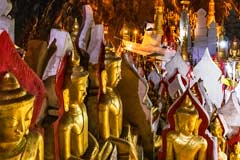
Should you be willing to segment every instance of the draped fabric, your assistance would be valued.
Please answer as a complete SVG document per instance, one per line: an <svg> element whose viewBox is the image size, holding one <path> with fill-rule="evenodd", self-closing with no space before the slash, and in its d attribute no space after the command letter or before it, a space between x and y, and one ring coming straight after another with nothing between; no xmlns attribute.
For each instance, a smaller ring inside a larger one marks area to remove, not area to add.
<svg viewBox="0 0 240 160"><path fill-rule="evenodd" d="M45 95L46 92L43 84L39 77L37 75L27 64L20 56L17 52L14 46L14 45L6 31L3 31L0 35L0 77L1 77L5 74L3 73L9 72L13 73L19 82L22 87L35 96L34 106L33 115L31 123L31 128L35 127L34 126L41 109Z"/></svg>

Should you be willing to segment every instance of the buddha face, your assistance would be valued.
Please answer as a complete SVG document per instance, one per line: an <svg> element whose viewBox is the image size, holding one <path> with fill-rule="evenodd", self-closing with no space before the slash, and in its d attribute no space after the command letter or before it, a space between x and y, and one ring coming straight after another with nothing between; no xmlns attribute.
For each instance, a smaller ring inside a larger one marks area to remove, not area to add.
<svg viewBox="0 0 240 160"><path fill-rule="evenodd" d="M30 106L20 106L10 110L0 111L0 125L3 129L0 130L0 142L16 142L21 140L25 134L28 134L28 130L30 126L32 115L33 109L32 105Z"/></svg>
<svg viewBox="0 0 240 160"><path fill-rule="evenodd" d="M213 123L210 127L210 129L213 135L218 137L222 136L223 132L223 129L222 129L220 121L219 122L218 118L216 118Z"/></svg>
<svg viewBox="0 0 240 160"><path fill-rule="evenodd" d="M178 125L177 123L179 130L179 132L185 135L192 135L192 134L195 129L196 123L198 119L198 116L196 115L192 115L185 113L177 113L177 121Z"/></svg>
<svg viewBox="0 0 240 160"><path fill-rule="evenodd" d="M232 49L237 49L238 48L238 44L237 41L233 41L232 44Z"/></svg>
<svg viewBox="0 0 240 160"><path fill-rule="evenodd" d="M109 65L107 70L108 76L108 86L112 87L116 87L121 78L121 61L117 61L119 62L114 62Z"/></svg>
<svg viewBox="0 0 240 160"><path fill-rule="evenodd" d="M78 98L79 102L83 102L87 94L87 93L86 89L88 85L87 80L88 79L83 79L85 80L80 81L77 86L78 94Z"/></svg>
<svg viewBox="0 0 240 160"><path fill-rule="evenodd" d="M71 100L79 103L83 102L85 97L86 97L87 93L86 89L88 86L88 76L84 77L83 77L72 80L72 84L70 88L69 93L66 93L65 98L67 101L70 97Z"/></svg>

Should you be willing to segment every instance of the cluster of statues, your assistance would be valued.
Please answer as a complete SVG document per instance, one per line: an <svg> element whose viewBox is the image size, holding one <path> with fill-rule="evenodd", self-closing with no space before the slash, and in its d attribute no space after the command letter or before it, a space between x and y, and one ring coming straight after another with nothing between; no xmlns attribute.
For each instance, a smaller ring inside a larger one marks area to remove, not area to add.
<svg viewBox="0 0 240 160"><path fill-rule="evenodd" d="M228 156L232 160L240 160L240 137L229 146L225 137L225 127L221 117L217 112L212 114L207 108L207 99L199 87L192 91L190 85L186 88L184 81L185 77L181 76L181 69L170 76L168 81L158 76L157 85L153 87L154 93L159 94L158 97L153 97L157 102L153 105L145 94L150 89L143 73L137 73L141 68L136 69L136 65L130 54L126 54L122 57L118 56L108 40L104 40L101 33L100 38L91 34L99 32L103 32L102 27L96 25L93 18L93 12L89 4L82 5L83 20L80 24L80 18L73 14L79 6L74 6L74 0L68 0L54 22L55 27L51 30L49 43L39 40L30 40L24 58L19 55L6 31L0 30L0 52L5 61L0 60L0 124L3 128L0 132L0 159L7 160L25 160L30 159L45 160L91 159L89 160L126 159L136 160L146 158L150 159L183 160L206 160L219 159L226 160ZM239 56L238 42L234 41L230 50L230 55L233 59ZM182 52L187 60L187 39L183 43ZM180 89L168 88L173 81L182 85ZM157 129L151 126L155 119L155 114L159 122ZM135 82L130 80L137 80L138 92L134 93ZM173 20L174 14L169 12L169 24ZM175 29L172 23L171 36L175 35ZM94 37L94 44L89 45ZM173 90L174 94L168 94ZM137 98L135 102L132 97ZM87 51L96 51L91 53Z"/></svg>

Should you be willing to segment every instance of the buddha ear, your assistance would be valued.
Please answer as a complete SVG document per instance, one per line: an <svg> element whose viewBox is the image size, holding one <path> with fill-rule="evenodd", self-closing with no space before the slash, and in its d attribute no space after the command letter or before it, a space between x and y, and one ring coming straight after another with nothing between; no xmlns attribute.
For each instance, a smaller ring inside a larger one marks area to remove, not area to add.
<svg viewBox="0 0 240 160"><path fill-rule="evenodd" d="M177 121L177 117L175 113L173 116L174 119L175 129L178 133L179 129Z"/></svg>
<svg viewBox="0 0 240 160"><path fill-rule="evenodd" d="M64 104L64 108L65 112L68 112L69 110L69 90L68 89L64 89L63 92Z"/></svg>
<svg viewBox="0 0 240 160"><path fill-rule="evenodd" d="M194 131L194 135L198 135L198 131L201 123L202 123L202 119L198 119L196 122Z"/></svg>
<svg viewBox="0 0 240 160"><path fill-rule="evenodd" d="M107 71L105 70L104 69L101 73L102 89L103 93L105 94L106 93L107 81L108 77L107 79Z"/></svg>

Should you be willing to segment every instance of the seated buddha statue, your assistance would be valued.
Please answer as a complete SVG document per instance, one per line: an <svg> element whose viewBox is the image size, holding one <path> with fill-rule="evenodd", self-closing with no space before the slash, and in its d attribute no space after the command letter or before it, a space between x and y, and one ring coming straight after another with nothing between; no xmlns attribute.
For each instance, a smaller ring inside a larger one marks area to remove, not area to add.
<svg viewBox="0 0 240 160"><path fill-rule="evenodd" d="M229 56L233 58L239 57L240 55L239 44L236 38L234 38L231 44L231 46L229 50Z"/></svg>
<svg viewBox="0 0 240 160"><path fill-rule="evenodd" d="M77 66L78 67L73 67L73 72L69 80L67 80L65 89L64 100L65 112L62 117L59 124L59 129L60 159L67 159L75 157L80 157L84 154L88 147L88 118L86 108L84 102L83 102L86 95L86 89L88 85L88 72L84 71L81 71L81 68Z"/></svg>
<svg viewBox="0 0 240 160"><path fill-rule="evenodd" d="M189 96L187 95L184 100L177 109L174 116L175 125L175 129L168 132L166 136L166 148L167 146L166 153L166 160L174 160L172 159L182 160L186 159L191 160L206 160L207 149L208 143L207 145L207 140L203 138L204 137L198 135L198 130L199 126L201 123L201 119L199 118L199 114L196 108L193 106Z"/></svg>
<svg viewBox="0 0 240 160"><path fill-rule="evenodd" d="M225 152L226 146L226 141L223 136L223 129L220 121L218 117L217 117L215 118L214 118L210 125L210 132L211 132L213 136L217 137L218 146L221 151L224 152Z"/></svg>
<svg viewBox="0 0 240 160"><path fill-rule="evenodd" d="M80 65L80 58L77 52L75 44L74 46L74 50L72 50L72 54L67 63L67 69L65 75L63 87L64 112L59 122L59 131L58 129L59 137L60 158L65 160L70 159L77 159L81 158L86 159L96 159L98 151L98 144L95 139L88 131L88 117L86 107L84 103L84 99L87 94L86 88L88 87L88 72L83 70L83 69ZM74 40L75 42L78 31L75 29L78 28L76 22L73 28L73 32L71 34L73 42Z"/></svg>
<svg viewBox="0 0 240 160"><path fill-rule="evenodd" d="M0 81L0 125L4 128L0 130L0 159L9 160L30 160L28 159L43 160L44 158L44 152L43 141L42 137L39 133L30 131L29 130L33 113L33 109L34 97L26 92L25 90L21 88L18 82L14 76L10 73L6 73Z"/></svg>
<svg viewBox="0 0 240 160"><path fill-rule="evenodd" d="M234 152L231 152L230 155L230 160L240 160L240 142L239 142L235 144L234 147Z"/></svg>
<svg viewBox="0 0 240 160"><path fill-rule="evenodd" d="M122 131L122 105L121 100L117 92L114 90L118 83L121 78L121 59L120 57L116 57L110 54L107 54L110 56L105 57L105 69L101 72L102 92L100 99L100 102L98 107L99 111L98 113L99 119L99 131L100 137L104 140L108 139L110 135L119 138Z"/></svg>
<svg viewBox="0 0 240 160"><path fill-rule="evenodd" d="M104 60L104 70L101 71L101 80L99 83L101 87L101 93L99 98L98 113L98 126L97 124L98 129L98 133L100 137L99 141L100 145L100 150L98 158L100 160L106 159L110 157L113 152L115 145L117 148L117 155L118 159L137 159L137 155L136 146L133 139L134 136L131 131L131 126L126 123L123 123L123 119L122 102L118 92L115 87L117 87L118 83L121 78L121 58L116 56L114 52L111 51L107 48L105 48L106 52Z"/></svg>

